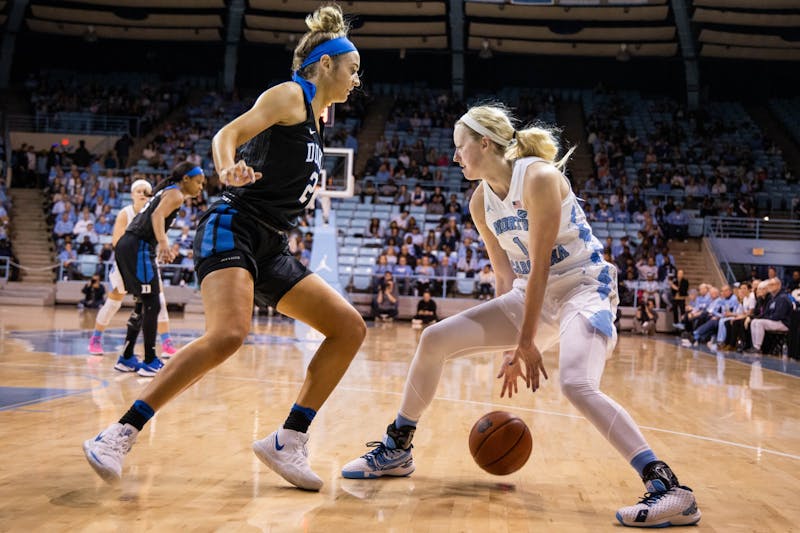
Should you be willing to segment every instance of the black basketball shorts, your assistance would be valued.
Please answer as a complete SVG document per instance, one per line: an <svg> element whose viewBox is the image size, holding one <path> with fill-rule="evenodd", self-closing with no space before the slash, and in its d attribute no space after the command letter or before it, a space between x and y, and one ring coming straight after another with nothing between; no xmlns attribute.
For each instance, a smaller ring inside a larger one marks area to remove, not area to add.
<svg viewBox="0 0 800 533"><path fill-rule="evenodd" d="M311 274L305 266L292 256L288 249L288 239L284 233L269 229L246 214L239 211L227 203L221 201L213 204L200 220L196 232L193 245L196 271L199 283L211 272L222 269L236 267L244 268L250 272L254 280L256 305L276 307L281 298L302 279Z"/></svg>

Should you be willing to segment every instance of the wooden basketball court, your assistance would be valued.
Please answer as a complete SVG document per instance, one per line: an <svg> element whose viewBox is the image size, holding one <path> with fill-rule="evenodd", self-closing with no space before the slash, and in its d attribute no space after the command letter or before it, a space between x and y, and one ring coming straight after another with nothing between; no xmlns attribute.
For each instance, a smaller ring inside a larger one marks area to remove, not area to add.
<svg viewBox="0 0 800 533"><path fill-rule="evenodd" d="M589 423L577 414L558 389L557 353L544 355L551 378L535 395L527 391L510 400L499 398L499 381L495 379L497 354L459 360L446 366L436 400L424 417L415 438L416 473L408 478L366 481L341 479L340 466L366 451L365 442L379 439L398 408L404 380L419 334L403 322L371 326L365 344L341 384L312 424L310 446L312 466L326 482L320 494L295 490L259 462L250 449L251 442L272 432L286 418L318 339L298 333L291 321L260 319L254 322L252 343L165 408L148 425L126 461L122 484L114 489L101 482L84 459L81 443L117 419L130 405L147 380L112 370L117 356L91 357L85 351L95 314L70 308L4 307L0 317L0 531L418 531L423 532L620 531L614 515L618 507L635 503L644 491L636 473ZM672 344L673 339L623 336L604 373L603 390L628 408L659 457L669 462L683 483L694 488L703 517L697 528L709 531L800 531L800 395L796 367L787 361L775 371L762 364L749 364ZM484 413L498 408L519 414L532 429L535 451L521 471L503 478L481 472L470 457L467 438L472 424ZM172 316L176 340L183 343L203 329L202 315ZM127 311L117 314L104 341L107 350L120 343Z"/></svg>

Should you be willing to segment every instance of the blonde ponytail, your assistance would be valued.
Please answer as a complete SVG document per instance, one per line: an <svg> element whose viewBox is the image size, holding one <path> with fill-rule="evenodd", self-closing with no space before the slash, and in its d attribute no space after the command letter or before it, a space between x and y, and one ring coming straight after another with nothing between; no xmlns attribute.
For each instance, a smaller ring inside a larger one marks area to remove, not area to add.
<svg viewBox="0 0 800 533"><path fill-rule="evenodd" d="M568 160L576 148L572 147L560 160L556 161L559 151L559 145L556 139L558 132L556 128L551 129L540 126L532 126L516 132L515 137L516 141L511 144L507 149L505 153L506 158L512 160L518 159L524 157L537 156L554 164L559 170L563 170Z"/></svg>
<svg viewBox="0 0 800 533"><path fill-rule="evenodd" d="M576 148L571 148L560 160L556 161L559 151L559 146L557 140L559 129L537 124L515 132L513 124L516 120L506 106L501 103L491 103L473 107L468 110L464 117L457 122L465 125L475 138L487 137L493 141L498 151L502 152L505 158L512 161L524 157L536 156L548 161L561 170L565 167L568 160ZM475 128L484 129L489 135L478 132ZM473 121L479 126L469 127Z"/></svg>
<svg viewBox="0 0 800 533"><path fill-rule="evenodd" d="M329 4L321 7L306 17L305 21L309 31L303 35L294 51L292 66L292 71L297 71L313 49L323 42L347 35L349 31L349 25L344 19L344 15L339 5ZM311 75L312 69L316 69L315 63L304 68L301 72L306 75Z"/></svg>

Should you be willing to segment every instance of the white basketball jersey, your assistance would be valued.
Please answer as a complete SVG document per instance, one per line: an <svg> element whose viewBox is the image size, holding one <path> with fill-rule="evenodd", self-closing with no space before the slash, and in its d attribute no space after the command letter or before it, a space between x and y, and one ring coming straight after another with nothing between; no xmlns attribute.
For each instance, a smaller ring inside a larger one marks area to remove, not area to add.
<svg viewBox="0 0 800 533"><path fill-rule="evenodd" d="M127 223L126 228L130 225L137 213L136 213L134 209L133 204L130 204L125 207L121 210L127 215Z"/></svg>
<svg viewBox="0 0 800 533"><path fill-rule="evenodd" d="M524 178L528 166L543 159L536 157L526 157L515 161L508 193L504 199L500 199L484 181L484 198L486 222L507 254L517 278L514 283L515 287L525 288L531 265L528 249L529 239L529 219L523 196ZM550 277L552 282L554 277L562 278L574 271L586 275L586 267L604 266L609 265L603 259L603 245L593 234L574 192L571 190L561 204L561 214L559 230L550 258ZM606 271L610 279L612 272Z"/></svg>

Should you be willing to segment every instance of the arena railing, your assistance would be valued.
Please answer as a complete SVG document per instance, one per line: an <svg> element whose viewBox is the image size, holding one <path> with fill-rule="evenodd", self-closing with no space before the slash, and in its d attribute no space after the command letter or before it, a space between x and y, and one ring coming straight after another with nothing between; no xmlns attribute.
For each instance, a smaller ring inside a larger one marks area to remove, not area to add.
<svg viewBox="0 0 800 533"><path fill-rule="evenodd" d="M12 131L22 131L46 133L62 133L108 135L120 135L126 132L135 137L139 136L141 132L141 118L136 116L106 115L101 115L85 112L61 112L51 114L39 113L32 115L10 114L7 118L7 130Z"/></svg>
<svg viewBox="0 0 800 533"><path fill-rule="evenodd" d="M704 235L708 237L724 238L766 239L789 240L800 240L800 221L787 219L772 219L768 217L760 218L716 217L706 217L704 224Z"/></svg>

